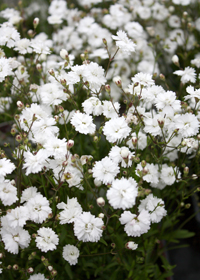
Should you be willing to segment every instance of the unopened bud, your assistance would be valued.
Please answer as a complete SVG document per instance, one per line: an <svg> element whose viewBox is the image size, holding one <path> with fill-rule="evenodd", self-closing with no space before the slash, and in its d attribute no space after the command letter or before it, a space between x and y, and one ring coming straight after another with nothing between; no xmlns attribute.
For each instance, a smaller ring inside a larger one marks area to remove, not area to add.
<svg viewBox="0 0 200 280"><path fill-rule="evenodd" d="M98 217L102 219L104 218L104 214L103 213L99 213Z"/></svg>
<svg viewBox="0 0 200 280"><path fill-rule="evenodd" d="M48 267L49 272L50 271L54 270L53 269L53 268L50 264Z"/></svg>
<svg viewBox="0 0 200 280"><path fill-rule="evenodd" d="M177 55L173 55L172 57L172 61L175 65L179 66L179 59Z"/></svg>
<svg viewBox="0 0 200 280"><path fill-rule="evenodd" d="M18 270L19 268L20 267L16 264L14 264L13 267L14 270Z"/></svg>
<svg viewBox="0 0 200 280"><path fill-rule="evenodd" d="M199 177L195 174L192 174L192 179L195 180Z"/></svg>
<svg viewBox="0 0 200 280"><path fill-rule="evenodd" d="M34 35L34 31L30 29L30 31L29 29L27 33L28 35L28 36L32 38Z"/></svg>
<svg viewBox="0 0 200 280"><path fill-rule="evenodd" d="M122 83L121 78L120 76L117 76L113 78L113 82L119 87L121 88L122 87Z"/></svg>
<svg viewBox="0 0 200 280"><path fill-rule="evenodd" d="M134 243L136 242L130 241L125 244L125 248L126 248L130 250L136 250L138 246L138 244Z"/></svg>
<svg viewBox="0 0 200 280"><path fill-rule="evenodd" d="M110 93L111 89L110 91L110 85L108 84L104 86L106 87L105 88L106 92Z"/></svg>
<svg viewBox="0 0 200 280"><path fill-rule="evenodd" d="M161 80L165 81L165 76L161 73L159 76Z"/></svg>
<svg viewBox="0 0 200 280"><path fill-rule="evenodd" d="M69 60L68 51L66 49L62 49L60 52L60 54L61 58L65 60Z"/></svg>
<svg viewBox="0 0 200 280"><path fill-rule="evenodd" d="M48 71L51 76L55 76L55 73L53 69L51 69Z"/></svg>
<svg viewBox="0 0 200 280"><path fill-rule="evenodd" d="M31 267L30 266L27 270L28 273L33 273L34 269Z"/></svg>
<svg viewBox="0 0 200 280"><path fill-rule="evenodd" d="M17 105L19 109L24 109L24 105L21 101L17 101Z"/></svg>
<svg viewBox="0 0 200 280"><path fill-rule="evenodd" d="M57 274L57 271L56 270L52 270L51 273L51 274L54 278Z"/></svg>
<svg viewBox="0 0 200 280"><path fill-rule="evenodd" d="M38 27L39 22L39 18L35 18L33 21L34 30L35 28L36 30L37 25Z"/></svg>
<svg viewBox="0 0 200 280"><path fill-rule="evenodd" d="M105 205L105 201L103 197L99 197L99 199L98 197L96 201L98 206L103 207Z"/></svg>
<svg viewBox="0 0 200 280"><path fill-rule="evenodd" d="M102 184L102 182L100 180L94 179L94 183L96 187L100 187Z"/></svg>
<svg viewBox="0 0 200 280"><path fill-rule="evenodd" d="M107 41L104 37L102 40L104 45L107 46Z"/></svg>
<svg viewBox="0 0 200 280"><path fill-rule="evenodd" d="M67 149L70 150L74 145L74 141L72 140L68 140L67 145Z"/></svg>
<svg viewBox="0 0 200 280"><path fill-rule="evenodd" d="M40 73L42 70L42 65L38 63L36 66L36 68Z"/></svg>

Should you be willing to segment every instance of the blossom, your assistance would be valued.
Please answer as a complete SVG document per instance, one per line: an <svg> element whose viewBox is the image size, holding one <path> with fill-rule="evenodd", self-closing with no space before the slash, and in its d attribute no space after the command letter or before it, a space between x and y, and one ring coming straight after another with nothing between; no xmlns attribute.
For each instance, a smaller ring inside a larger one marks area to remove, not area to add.
<svg viewBox="0 0 200 280"><path fill-rule="evenodd" d="M45 276L43 274L39 273L35 274L34 274L29 277L28 280L47 280L47 278L45 278Z"/></svg>
<svg viewBox="0 0 200 280"><path fill-rule="evenodd" d="M92 115L97 116L101 115L103 109L102 106L101 101L96 97L91 97L87 99L82 103L82 106L85 113L89 115L90 114L94 114Z"/></svg>
<svg viewBox="0 0 200 280"><path fill-rule="evenodd" d="M70 223L74 222L75 218L79 216L82 212L82 208L80 204L78 203L77 198L73 198L69 199L69 197L67 197L67 204L63 202L57 204L57 208L59 209L63 209L63 210L59 215L60 224L63 224Z"/></svg>
<svg viewBox="0 0 200 280"><path fill-rule="evenodd" d="M112 37L115 41L116 39L116 44L118 48L119 48L124 52L130 54L131 52L135 52L135 49L136 45L128 38L126 33L124 31L120 30L117 32L117 36L112 35Z"/></svg>
<svg viewBox="0 0 200 280"><path fill-rule="evenodd" d="M0 198L4 206L10 206L18 200L17 193L17 189L13 183L12 181L6 180L1 180L1 176L0 178Z"/></svg>
<svg viewBox="0 0 200 280"><path fill-rule="evenodd" d="M188 82L195 83L196 81L196 73L194 68L190 67L187 67L183 70L178 70L174 72L173 73L179 76L181 76L181 82L184 84Z"/></svg>
<svg viewBox="0 0 200 280"><path fill-rule="evenodd" d="M11 75L13 75L12 69L9 63L9 60L3 57L1 58L0 59L0 82L4 81L5 77Z"/></svg>
<svg viewBox="0 0 200 280"><path fill-rule="evenodd" d="M180 130L177 132L179 133L183 136L181 137L189 137L197 134L199 130L199 122L197 118L194 114L190 113L186 113L181 115L179 114L177 114L174 118L175 124L175 128Z"/></svg>
<svg viewBox="0 0 200 280"><path fill-rule="evenodd" d="M51 209L49 206L49 202L46 197L44 197L39 193L34 196L35 197L30 198L26 204L26 206L29 210L30 216L30 220L34 221L36 223L41 223L47 219L49 214L53 211Z"/></svg>
<svg viewBox="0 0 200 280"><path fill-rule="evenodd" d="M101 103L103 103L102 107L103 109L103 115L107 118L113 118L118 117L119 110L120 108L120 104L117 102L111 103L113 102L105 100Z"/></svg>
<svg viewBox="0 0 200 280"><path fill-rule="evenodd" d="M11 211L7 213L7 218L9 222L10 227L15 228L19 227L23 227L26 223L26 222L29 218L29 212L27 207L25 206L19 206L21 207L16 207L16 208L11 210Z"/></svg>
<svg viewBox="0 0 200 280"><path fill-rule="evenodd" d="M109 156L112 160L118 164L119 163L121 163L121 166L125 168L128 167L132 166L132 159L134 155L134 152L130 152L128 148L123 146L124 147L113 146L110 152L109 151Z"/></svg>
<svg viewBox="0 0 200 280"><path fill-rule="evenodd" d="M91 116L83 113L77 112L76 111L70 121L73 126L74 126L76 131L83 134L92 134L94 133L96 129L96 125L93 122L93 120Z"/></svg>
<svg viewBox="0 0 200 280"><path fill-rule="evenodd" d="M135 85L135 83L137 83L141 86L143 87L147 87L152 86L155 84L154 80L152 79L152 75L148 74L149 73L145 73L139 72L141 73L138 73L133 77L131 79Z"/></svg>
<svg viewBox="0 0 200 280"><path fill-rule="evenodd" d="M131 131L131 129L128 125L124 117L116 117L118 118L114 118L106 122L104 128L103 127L103 132L106 137L107 140L111 143L120 142L125 138L128 136Z"/></svg>
<svg viewBox="0 0 200 280"><path fill-rule="evenodd" d="M79 255L79 251L78 248L73 245L65 245L63 248L63 253L62 255L65 260L69 262L70 265L74 265L77 264Z"/></svg>
<svg viewBox="0 0 200 280"><path fill-rule="evenodd" d="M31 173L36 173L40 172L47 163L46 164L46 160L48 156L47 152L45 150L41 149L35 155L30 152L31 151L24 152L24 157L25 161L23 165L24 170L26 167L26 175L29 175Z"/></svg>
<svg viewBox="0 0 200 280"><path fill-rule="evenodd" d="M112 180L113 182L115 176L119 173L119 169L118 165L114 162L108 157L106 157L99 161L95 162L93 169L92 168L93 173L93 177L96 179L101 181L105 184L112 183Z"/></svg>
<svg viewBox="0 0 200 280"><path fill-rule="evenodd" d="M15 166L9 159L3 158L1 159L0 160L0 177L3 177L7 175L5 174L11 174L14 169L15 169Z"/></svg>
<svg viewBox="0 0 200 280"><path fill-rule="evenodd" d="M78 240L85 242L98 242L102 235L103 229L102 231L103 222L101 218L97 218L89 212L84 212L74 220L74 233Z"/></svg>
<svg viewBox="0 0 200 280"><path fill-rule="evenodd" d="M135 214L133 214L129 211L124 211L124 213L122 213L120 218L119 219L121 223L121 224L125 224L125 228L124 229L126 232L128 236L132 236L137 237L141 236L141 234L146 233L150 228L150 215L147 211L143 209L138 216Z"/></svg>
<svg viewBox="0 0 200 280"><path fill-rule="evenodd" d="M23 249L28 247L31 239L29 234L27 230L22 229L20 226L14 229L13 227L11 231L8 227L8 230L3 227L2 227L1 231L2 241L3 241L5 245L5 249L9 252L13 254L18 254L19 250L19 247Z"/></svg>
<svg viewBox="0 0 200 280"><path fill-rule="evenodd" d="M58 236L52 229L48 227L49 228L41 227L37 232L37 236L35 240L36 242L36 246L43 252L52 251L56 249L56 245L58 245L59 241Z"/></svg>
<svg viewBox="0 0 200 280"><path fill-rule="evenodd" d="M121 179L117 179L112 182L112 184L111 188L109 188L106 195L108 200L110 204L114 209L118 209L121 208L124 210L132 207L135 205L135 201L138 193L137 184L137 182L132 178L127 179L123 177Z"/></svg>
<svg viewBox="0 0 200 280"><path fill-rule="evenodd" d="M190 100L188 99L196 98L200 100L200 89L194 89L194 87L190 85L190 86L187 87L186 90L189 95L185 96L184 97L185 100Z"/></svg>
<svg viewBox="0 0 200 280"><path fill-rule="evenodd" d="M140 213L144 209L148 211L150 215L151 222L156 223L160 222L164 215L165 217L167 213L167 212L164 208L164 202L162 199L158 198L152 194L149 194L146 198L142 200L139 206L139 209Z"/></svg>

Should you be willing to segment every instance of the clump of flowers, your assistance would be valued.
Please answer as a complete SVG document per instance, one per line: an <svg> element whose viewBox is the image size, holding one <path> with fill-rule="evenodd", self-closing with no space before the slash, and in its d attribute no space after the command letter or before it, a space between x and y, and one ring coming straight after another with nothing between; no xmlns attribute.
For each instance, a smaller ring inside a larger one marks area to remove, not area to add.
<svg viewBox="0 0 200 280"><path fill-rule="evenodd" d="M178 222L189 206L185 202L198 188L195 179L199 178L200 104L199 76L200 56L197 43L200 20L195 8L199 1L192 1L191 11L185 12L190 1L138 1L136 6L135 1L78 1L77 8L73 1L54 0L41 11L35 2L26 7L22 0L16 9L8 8L1 11L0 36L0 138L6 141L0 147L0 271L5 279L73 279L77 277L107 279L118 279L118 273L125 279L156 279L164 279L172 274L172 268L162 254L162 239L169 245L183 235L189 238L193 234L183 229L175 229Z"/></svg>

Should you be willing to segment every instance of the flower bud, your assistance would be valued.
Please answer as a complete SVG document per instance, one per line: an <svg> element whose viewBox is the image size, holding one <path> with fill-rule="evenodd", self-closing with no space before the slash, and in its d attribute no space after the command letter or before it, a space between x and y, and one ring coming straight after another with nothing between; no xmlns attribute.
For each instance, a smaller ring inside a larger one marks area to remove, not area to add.
<svg viewBox="0 0 200 280"><path fill-rule="evenodd" d="M60 55L62 59L67 60L69 59L68 52L66 49L62 49L60 52Z"/></svg>
<svg viewBox="0 0 200 280"><path fill-rule="evenodd" d="M125 148L121 148L121 149L120 153L123 159L127 159L129 155L129 150Z"/></svg>
<svg viewBox="0 0 200 280"><path fill-rule="evenodd" d="M98 197L96 201L98 206L103 207L105 205L105 201L103 197L99 197L99 199Z"/></svg>
<svg viewBox="0 0 200 280"><path fill-rule="evenodd" d="M36 68L40 73L42 70L42 65L38 63L36 66Z"/></svg>
<svg viewBox="0 0 200 280"><path fill-rule="evenodd" d="M113 78L113 82L119 87L121 88L122 87L122 83L121 78L120 76L117 76Z"/></svg>
<svg viewBox="0 0 200 280"><path fill-rule="evenodd" d="M50 264L48 267L49 272L50 271L54 270L53 269L53 268Z"/></svg>
<svg viewBox="0 0 200 280"><path fill-rule="evenodd" d="M107 46L107 41L104 37L102 40L104 45Z"/></svg>
<svg viewBox="0 0 200 280"><path fill-rule="evenodd" d="M94 183L96 187L100 187L102 184L102 182L100 180L94 179Z"/></svg>
<svg viewBox="0 0 200 280"><path fill-rule="evenodd" d="M103 213L99 213L98 217L102 219L104 218L104 214Z"/></svg>
<svg viewBox="0 0 200 280"><path fill-rule="evenodd" d="M67 149L70 150L74 145L74 140L68 140L67 145Z"/></svg>
<svg viewBox="0 0 200 280"><path fill-rule="evenodd" d="M175 65L179 66L179 59L177 55L173 55L172 57L172 61Z"/></svg>
<svg viewBox="0 0 200 280"><path fill-rule="evenodd" d="M30 266L27 270L28 273L33 273L34 269L31 267Z"/></svg>
<svg viewBox="0 0 200 280"><path fill-rule="evenodd" d="M16 264L14 264L13 267L14 270L18 270L19 268L20 267Z"/></svg>
<svg viewBox="0 0 200 280"><path fill-rule="evenodd" d="M130 241L125 244L125 248L126 248L130 250L136 250L138 246L138 244L134 243L136 242Z"/></svg>
<svg viewBox="0 0 200 280"><path fill-rule="evenodd" d="M51 76L55 76L55 73L53 69L51 69L48 71Z"/></svg>
<svg viewBox="0 0 200 280"><path fill-rule="evenodd" d="M35 28L36 30L37 25L38 27L39 22L39 18L35 18L33 21L34 30Z"/></svg>
<svg viewBox="0 0 200 280"><path fill-rule="evenodd" d="M17 105L19 109L24 109L24 105L21 101L17 101Z"/></svg>
<svg viewBox="0 0 200 280"><path fill-rule="evenodd" d="M106 92L110 93L111 89L110 90L110 85L108 84L106 84L105 87Z"/></svg>

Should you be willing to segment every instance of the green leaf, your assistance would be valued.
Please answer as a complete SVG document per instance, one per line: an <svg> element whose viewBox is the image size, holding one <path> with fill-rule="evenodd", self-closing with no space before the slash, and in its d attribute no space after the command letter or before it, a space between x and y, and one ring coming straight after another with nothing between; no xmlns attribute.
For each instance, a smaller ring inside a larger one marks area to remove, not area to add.
<svg viewBox="0 0 200 280"><path fill-rule="evenodd" d="M106 246L108 246L107 242L102 238L101 237L99 241L105 245Z"/></svg>
<svg viewBox="0 0 200 280"><path fill-rule="evenodd" d="M73 276L70 265L68 263L65 265L65 269L70 279L73 279Z"/></svg>

